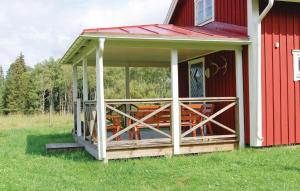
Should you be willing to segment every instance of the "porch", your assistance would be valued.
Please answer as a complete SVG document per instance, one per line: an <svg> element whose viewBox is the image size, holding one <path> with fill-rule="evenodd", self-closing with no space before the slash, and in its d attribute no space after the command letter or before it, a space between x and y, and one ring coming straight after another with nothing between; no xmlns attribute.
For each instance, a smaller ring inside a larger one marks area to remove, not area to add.
<svg viewBox="0 0 300 191"><path fill-rule="evenodd" d="M172 36L150 36L110 35L98 29L94 31L87 31L71 46L78 51L67 52L62 62L73 64L73 77L74 114L74 137L76 141L84 145L86 150L97 159L105 161L112 159L188 154L231 150L244 146L244 119L243 94L242 45L247 44L248 39L235 37L229 39L225 35L220 39L221 32L215 37L203 38L203 31L201 31L202 36L193 38L180 38ZM135 99L130 96L129 69L135 67L162 67L170 69L170 83L171 93L170 97L159 98ZM205 62L200 59L215 52L224 51L232 51L234 58L234 63L230 63L234 68L233 78L235 79L235 84L227 84L235 87L235 96L222 97L224 96L206 97L205 90L209 87L205 87L205 79L216 71L206 71ZM104 67L123 67L125 71L125 94L124 99L106 99L104 95ZM96 94L95 99L89 101L87 67L96 67ZM180 66L185 62L189 63L188 77L189 87L183 87L180 82L181 71ZM77 70L78 65L82 65L83 75L83 98L78 97ZM168 31L172 33L200 33L191 30L175 28L163 28L159 26L160 30ZM180 97L179 94L182 88L188 90L188 96ZM192 71L190 64L196 64L196 70ZM142 29L149 32L151 29ZM154 25L151 30L155 30ZM196 82L192 81L194 77Z"/></svg>

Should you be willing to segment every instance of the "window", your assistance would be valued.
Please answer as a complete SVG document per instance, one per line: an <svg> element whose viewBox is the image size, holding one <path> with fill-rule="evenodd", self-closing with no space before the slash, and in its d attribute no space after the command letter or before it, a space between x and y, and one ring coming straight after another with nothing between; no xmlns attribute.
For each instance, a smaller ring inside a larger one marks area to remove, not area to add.
<svg viewBox="0 0 300 191"><path fill-rule="evenodd" d="M293 57L294 73L294 81L300 81L300 50L294 50L293 53Z"/></svg>
<svg viewBox="0 0 300 191"><path fill-rule="evenodd" d="M195 0L195 23L197 26L201 26L208 23L213 21L214 19L214 0Z"/></svg>

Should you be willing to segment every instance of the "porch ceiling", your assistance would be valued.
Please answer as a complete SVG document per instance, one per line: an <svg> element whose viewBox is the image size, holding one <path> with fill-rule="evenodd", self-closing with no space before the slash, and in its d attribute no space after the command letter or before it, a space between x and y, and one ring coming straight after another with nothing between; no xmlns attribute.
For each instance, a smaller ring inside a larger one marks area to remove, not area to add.
<svg viewBox="0 0 300 191"><path fill-rule="evenodd" d="M108 47L104 53L104 66L115 67L121 67L125 66L134 67L170 67L170 49L148 48L138 48L132 47L128 48L120 47ZM189 59L194 58L211 53L214 51L207 50L187 49L181 48L183 49L178 49L179 61L181 62ZM96 61L96 57L95 52L93 52L87 56L88 66L95 66Z"/></svg>

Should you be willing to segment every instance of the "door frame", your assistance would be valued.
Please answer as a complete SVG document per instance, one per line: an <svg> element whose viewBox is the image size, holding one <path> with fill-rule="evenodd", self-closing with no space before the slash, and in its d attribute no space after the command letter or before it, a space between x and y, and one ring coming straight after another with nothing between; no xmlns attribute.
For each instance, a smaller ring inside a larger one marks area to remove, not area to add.
<svg viewBox="0 0 300 191"><path fill-rule="evenodd" d="M189 97L191 97L191 84L190 73L191 65L198 64L202 63L203 79L203 97L207 96L206 95L206 86L205 71L205 59L206 58L203 57L199 58L188 61L188 77L189 85L188 83L189 93Z"/></svg>

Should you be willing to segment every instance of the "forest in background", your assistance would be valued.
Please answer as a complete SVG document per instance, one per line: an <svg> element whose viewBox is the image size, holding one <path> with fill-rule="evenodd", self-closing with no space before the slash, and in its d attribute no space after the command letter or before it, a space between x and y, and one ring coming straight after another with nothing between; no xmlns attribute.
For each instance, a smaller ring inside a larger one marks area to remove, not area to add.
<svg viewBox="0 0 300 191"><path fill-rule="evenodd" d="M59 64L59 60L50 58L32 67L27 66L25 60L24 55L21 53L11 65L6 75L4 74L3 69L0 64L0 114L29 114L55 112L55 113L66 114L73 111L72 88L72 71L71 66L63 66ZM131 98L159 98L170 97L170 68L148 68L130 68L130 94ZM118 67L104 67L105 98L110 99L125 98L125 68ZM95 98L95 92L96 80L94 67L88 67L88 74L89 99L92 100ZM82 97L82 67L78 67L78 87L79 97Z"/></svg>

